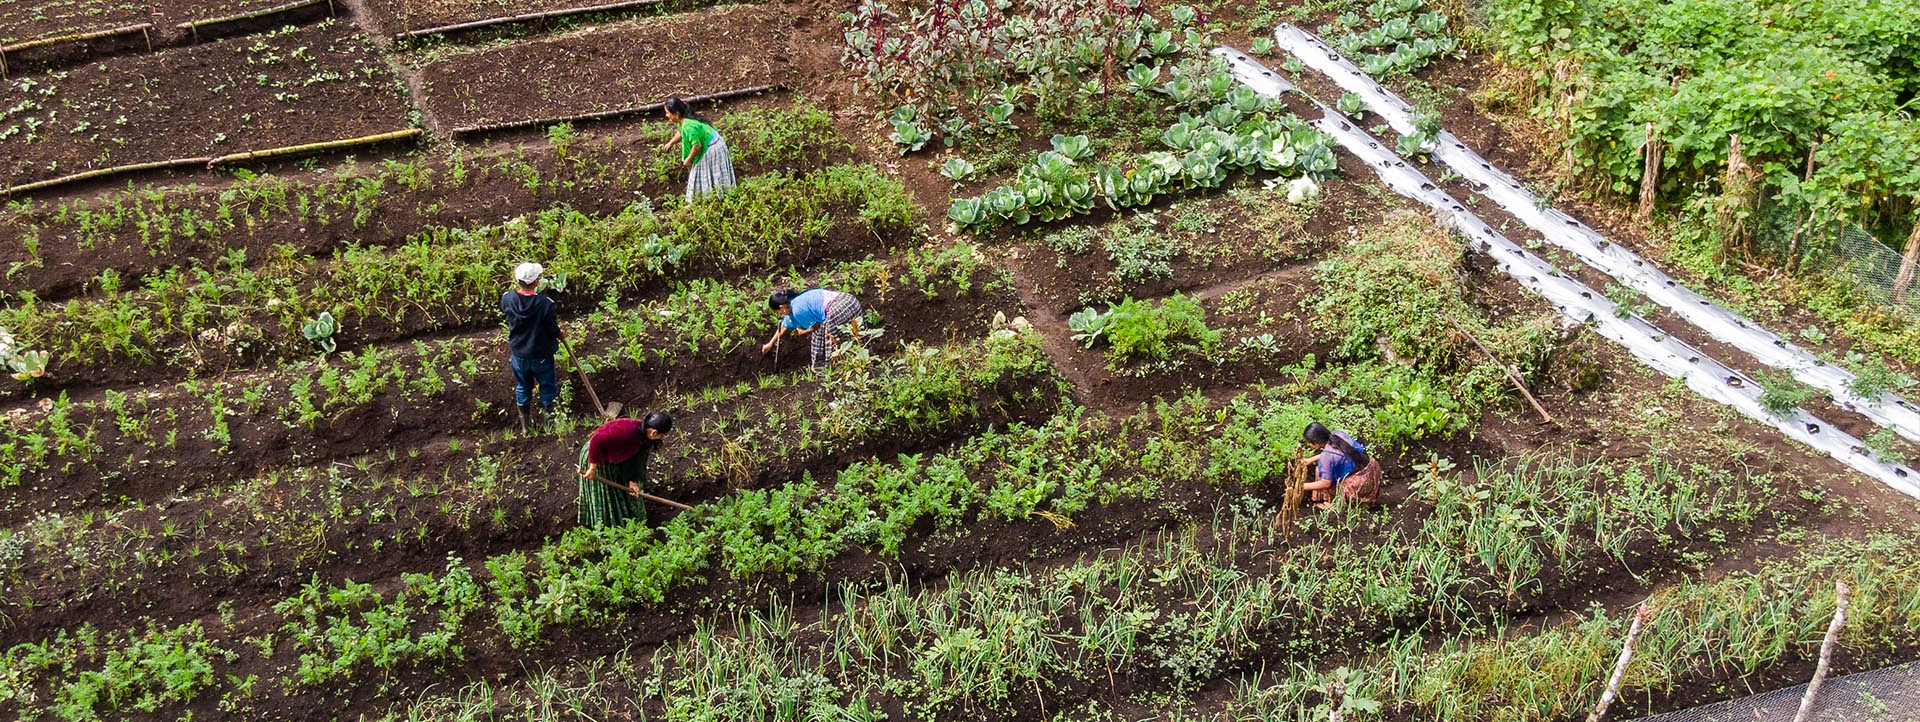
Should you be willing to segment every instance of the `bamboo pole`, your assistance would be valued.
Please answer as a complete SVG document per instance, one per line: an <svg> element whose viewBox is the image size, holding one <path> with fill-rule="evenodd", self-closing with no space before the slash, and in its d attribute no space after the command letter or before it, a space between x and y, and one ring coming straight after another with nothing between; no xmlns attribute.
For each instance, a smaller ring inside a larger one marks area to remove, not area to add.
<svg viewBox="0 0 1920 722"><path fill-rule="evenodd" d="M335 12L331 0L295 0L295 1L251 12L198 20L193 20L176 24L174 28L190 31L194 42L199 42L198 29L204 26L216 25L256 19L276 14L292 11L323 4L327 5L330 15Z"/></svg>
<svg viewBox="0 0 1920 722"><path fill-rule="evenodd" d="M153 27L151 23L144 23L103 30L78 33L30 40L0 47L0 53L15 52L44 46L89 40L149 30Z"/></svg>
<svg viewBox="0 0 1920 722"><path fill-rule="evenodd" d="M0 196L7 196L91 179L132 172L187 166L202 166L214 159L209 157L199 157L148 162L94 170L62 177L29 183L0 190Z"/></svg>
<svg viewBox="0 0 1920 722"><path fill-rule="evenodd" d="M139 32L146 36L149 51L152 50L151 35L147 33L153 28L152 22L97 31L93 31L41 38L0 46L0 79L8 78L10 69L5 57L7 53L17 53L24 50L74 42L78 42Z"/></svg>
<svg viewBox="0 0 1920 722"><path fill-rule="evenodd" d="M356 138L274 148L215 157L186 158L148 162L101 169L0 189L1 197L92 179L131 172L189 166L212 167L241 161L275 157L371 144L421 135L424 131L416 127L403 130Z"/></svg>
<svg viewBox="0 0 1920 722"><path fill-rule="evenodd" d="M566 116L473 125L451 129L448 133L455 136L494 132L562 123L603 120L628 115L660 110L665 105L664 101L638 106ZM779 85L761 85L752 87L696 96L688 96L682 99L689 103L700 103L733 98L776 90Z"/></svg>
<svg viewBox="0 0 1920 722"><path fill-rule="evenodd" d="M207 163L209 167L237 162L374 144L394 140L413 138L421 135L424 131L418 128L409 128L401 130L353 138L282 147L231 154L214 158Z"/></svg>
<svg viewBox="0 0 1920 722"><path fill-rule="evenodd" d="M1806 722L1820 687L1829 671L1832 653L1840 630L1845 622L1849 599L1850 590L1844 581L1836 581L1835 598L1835 611L1823 640L1815 672L1806 689L1793 722Z"/></svg>
<svg viewBox="0 0 1920 722"><path fill-rule="evenodd" d="M1604 718L1608 708L1617 695L1625 673L1633 656L1635 641L1641 630L1645 619L1650 615L1651 608L1643 602L1638 608L1628 630L1622 646L1622 650L1607 684L1598 702L1587 718L1585 722L1601 722Z"/></svg>
<svg viewBox="0 0 1920 722"><path fill-rule="evenodd" d="M586 13L612 11L661 4L667 0L625 0L627 1L591 6L584 6L458 23L396 33L395 40L409 40L427 36L474 29L497 25L533 21Z"/></svg>

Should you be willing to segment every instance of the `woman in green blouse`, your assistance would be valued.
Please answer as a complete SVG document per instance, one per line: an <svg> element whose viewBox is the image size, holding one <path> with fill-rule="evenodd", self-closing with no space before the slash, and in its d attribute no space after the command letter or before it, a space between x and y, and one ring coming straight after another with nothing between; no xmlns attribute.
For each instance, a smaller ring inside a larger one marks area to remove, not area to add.
<svg viewBox="0 0 1920 722"><path fill-rule="evenodd" d="M609 421L598 428L581 451L578 472L580 477L578 522L587 527L613 526L646 519L646 508L639 494L648 481L647 466L649 458L672 428L672 418L664 412L652 412L643 419L621 418Z"/></svg>
<svg viewBox="0 0 1920 722"><path fill-rule="evenodd" d="M662 148L672 149L678 143L681 163L689 171L684 200L691 202L697 197L710 193L722 194L735 185L735 175L724 139L713 127L693 114L689 105L680 97L672 97L665 102L665 113L669 121L677 124L674 134Z"/></svg>

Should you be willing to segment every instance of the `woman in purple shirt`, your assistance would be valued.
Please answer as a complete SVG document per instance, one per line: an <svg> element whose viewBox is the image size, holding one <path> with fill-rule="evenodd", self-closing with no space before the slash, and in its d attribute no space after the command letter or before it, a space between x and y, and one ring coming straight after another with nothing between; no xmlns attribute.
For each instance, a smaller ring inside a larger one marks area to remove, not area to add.
<svg viewBox="0 0 1920 722"><path fill-rule="evenodd" d="M798 335L811 335L811 365L817 368L827 366L830 355L841 340L859 337L859 320L863 312L860 302L850 293L813 288L804 291L778 290L771 293L768 306L782 317L777 333L762 348L762 354L771 352L779 340L791 329Z"/></svg>
<svg viewBox="0 0 1920 722"><path fill-rule="evenodd" d="M1320 422L1311 422L1303 433L1304 441L1318 452L1304 461L1317 467L1316 478L1301 488L1312 493L1312 500L1324 509L1333 502L1337 490L1350 501L1368 504L1377 502L1380 483L1377 461L1367 454L1364 446L1348 434L1332 432Z"/></svg>

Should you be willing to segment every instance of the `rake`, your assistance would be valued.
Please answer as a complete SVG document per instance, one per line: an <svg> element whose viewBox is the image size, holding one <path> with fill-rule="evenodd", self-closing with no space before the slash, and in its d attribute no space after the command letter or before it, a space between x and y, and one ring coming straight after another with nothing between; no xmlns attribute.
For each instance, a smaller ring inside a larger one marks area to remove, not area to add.
<svg viewBox="0 0 1920 722"><path fill-rule="evenodd" d="M582 383L601 418L616 418L624 406L621 402L614 402L607 404L603 404L587 377L582 370L574 353L563 335L559 339L563 349L565 349L569 358L569 362L575 373Z"/></svg>

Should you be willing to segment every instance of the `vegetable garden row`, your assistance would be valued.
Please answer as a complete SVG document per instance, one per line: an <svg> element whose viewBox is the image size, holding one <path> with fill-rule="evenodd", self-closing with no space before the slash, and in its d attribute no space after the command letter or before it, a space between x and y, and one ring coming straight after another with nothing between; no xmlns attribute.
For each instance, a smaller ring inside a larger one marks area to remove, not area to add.
<svg viewBox="0 0 1920 722"><path fill-rule="evenodd" d="M346 18L32 74L37 105L0 120L42 124L27 153L93 152L66 126L137 91L95 90L109 76L212 88L254 48L276 68L369 66L361 78L274 90L379 100L326 121L428 128L420 144L111 189L51 189L0 208L0 364L15 364L0 393L0 710L22 720L923 719L1582 720L1605 682L1637 605L1648 605L1614 719L1804 681L1843 580L1856 595L1834 665L1841 672L1906 660L1920 649L1920 579L1910 559L1920 507L1649 370L1526 290L1312 125L1311 103L1241 89L1209 49L1244 47L1346 115L1366 115L1365 102L1329 93L1269 40L1276 21L1309 26L1417 106L1418 127L1389 138L1417 163L1444 120L1471 142L1524 136L1476 100L1515 90L1486 51L1526 24L1518 2L1492 0L1493 25L1452 4L1406 0L1148 5L1127 0L933 1L729 5L367 1ZM672 414L644 490L691 507L648 504L644 521L596 528L577 515L582 445L597 426L583 381L630 416ZM516 427L498 300L522 262L539 262L566 333L557 414ZM681 162L652 113L467 134L447 129L646 107L669 96L759 85L781 91L697 109L726 140L739 181L723 195L683 199ZM1379 504L1290 508L1304 431L1315 421L1359 439L1386 474ZM811 368L803 336L763 352L770 291L818 287L858 297L863 333ZM1790 307L1777 312L1833 331L1807 347L1898 388L1906 365L1897 319L1845 326ZM284 141L249 73L207 96L255 135L236 149ZM1642 245L1601 199L1571 203L1538 168L1494 159L1610 237ZM218 126L149 133L134 121L100 142L207 153ZM1573 29L1541 50L1566 59L1608 46ZM1566 63L1540 87L1556 91L1590 65ZM20 157L21 172L52 174L49 156Z"/></svg>

